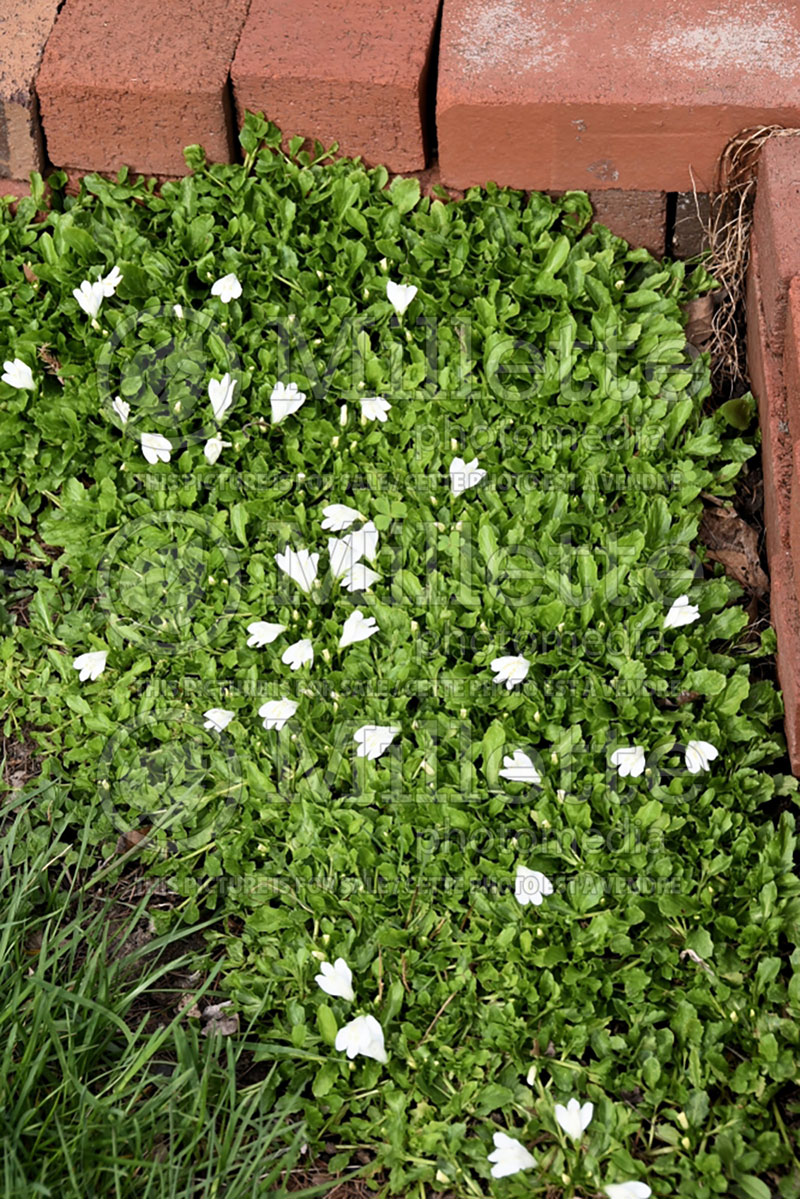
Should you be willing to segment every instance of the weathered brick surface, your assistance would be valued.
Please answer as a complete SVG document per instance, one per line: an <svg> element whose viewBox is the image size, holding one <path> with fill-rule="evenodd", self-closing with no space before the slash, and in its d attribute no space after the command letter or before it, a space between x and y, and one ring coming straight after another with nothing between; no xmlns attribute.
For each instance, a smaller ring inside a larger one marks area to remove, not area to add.
<svg viewBox="0 0 800 1199"><path fill-rule="evenodd" d="M800 5L785 2L744 4L737 0L579 0L445 0L440 48L437 117L440 161L445 182L461 188L488 180L530 189L611 188L685 192L693 187L706 192L713 185L716 159L728 139L745 127L772 123L800 125Z"/></svg>
<svg viewBox="0 0 800 1199"><path fill-rule="evenodd" d="M758 174L758 185L753 220L752 242L756 246L760 264L759 277L762 293L767 335L771 347L778 353L783 347L788 291L791 280L800 272L800 138L782 136L768 140L761 153Z"/></svg>
<svg viewBox="0 0 800 1199"><path fill-rule="evenodd" d="M36 74L45 44L55 21L59 0L2 0L0 7L0 176L18 180L26 178L32 170L41 171L44 165L44 153L34 85Z"/></svg>
<svg viewBox="0 0 800 1199"><path fill-rule="evenodd" d="M426 166L427 82L439 0L406 0L400 5L364 0L253 0L231 71L239 122L247 110L265 113L288 137L296 135L319 140L326 146L338 141L341 154L363 157L369 165L380 163L399 173L422 169Z"/></svg>
<svg viewBox="0 0 800 1199"><path fill-rule="evenodd" d="M800 278L796 278L791 281L788 294L787 317L784 341L783 372L786 396L787 416L792 443L796 446L800 445ZM793 501L800 517L800 492L794 492Z"/></svg>
<svg viewBox="0 0 800 1199"><path fill-rule="evenodd" d="M758 247L753 246L747 289L747 350L752 389L758 400L761 430L764 485L764 509L770 576L770 597L771 617L778 641L778 673L785 704L785 729L793 772L800 775L800 609L792 551L793 504L792 494L795 466L781 359L769 346L761 282L763 270Z"/></svg>
<svg viewBox="0 0 800 1199"><path fill-rule="evenodd" d="M604 191L593 191L589 193L595 215L595 220L609 227L612 231L635 247L643 246L660 259L665 253L666 221L666 195L662 192L622 191L615 188Z"/></svg>
<svg viewBox="0 0 800 1199"><path fill-rule="evenodd" d="M49 157L56 165L86 171L114 172L125 164L137 172L160 175L184 175L183 147L199 142L213 161L232 161L237 154L228 83L229 68L248 7L248 0L93 0L66 0L46 47L37 84Z"/></svg>

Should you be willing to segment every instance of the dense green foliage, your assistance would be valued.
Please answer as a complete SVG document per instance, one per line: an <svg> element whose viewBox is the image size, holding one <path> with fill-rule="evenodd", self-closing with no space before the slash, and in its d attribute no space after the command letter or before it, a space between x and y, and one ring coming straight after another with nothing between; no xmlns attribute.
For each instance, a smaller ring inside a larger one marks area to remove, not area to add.
<svg viewBox="0 0 800 1199"><path fill-rule="evenodd" d="M225 937L224 986L257 1035L271 1095L292 1089L312 1146L335 1141L334 1170L365 1144L398 1192L416 1181L465 1194L593 1194L608 1182L643 1179L656 1195L769 1197L768 1178L791 1195L792 1143L778 1109L800 1064L800 884L794 870L794 780L773 772L783 753L778 693L755 669L773 650L772 633L752 634L740 589L694 547L705 493L728 497L755 443L704 406L710 390L708 361L686 346L681 304L710 285L704 270L654 261L590 222L588 200L475 189L458 205L420 197L418 184L349 163L276 153L277 131L253 119L244 131L245 166L208 166L190 153L193 175L153 196L143 184L88 177L78 198L60 196L40 224L32 200L1 214L3 353L34 368L34 391L0 386L0 506L9 583L1 644L9 736L30 728L44 763L21 853L45 844L52 820L83 831L100 859L128 827L150 830L143 858L176 892L173 921L223 913L240 921ZM372 588L349 593L330 574L322 508L336 502L356 507L380 534ZM386 1034L387 1065L335 1051L336 1030L361 1011L374 1013ZM495 1130L509 1131L535 1153L537 1169L492 1183L487 1156ZM326 996L313 981L321 958L343 956L354 971L355 1003ZM91 323L72 291L118 264L123 280ZM581 1146L560 1133L552 1109L573 1095L596 1106ZM287 546L320 554L318 581L306 593L274 561ZM354 731L367 723L401 730L376 761L352 756ZM518 904L513 887L518 865L545 873L554 889L540 906ZM340 629L356 604L377 621L377 635L340 650ZM275 382L296 383L307 401L277 424L269 405ZM494 684L490 663L521 654L531 665L522 686ZM456 455L488 472L481 483L455 496L448 471ZM258 707L285 695L298 709L280 732L263 728ZM232 407L215 422L206 388L229 371L236 383ZM622 778L610 756L626 745L645 748L646 773ZM684 749L692 739L712 743L720 754L707 771L688 772ZM509 782L499 772L517 750L534 762L539 784ZM94 681L79 682L74 657L107 649L107 669ZM251 621L279 622L288 631L263 649L247 645ZM294 672L280 658L289 643L309 637L315 662ZM665 614L682 594L700 609L693 624L665 629ZM147 464L139 438L156 432L171 442L171 461ZM419 289L399 319L386 295L387 279ZM386 421L358 419L363 396L391 402ZM223 304L210 285L234 273L243 294ZM206 728L203 713L214 706L235 713L224 733ZM230 443L212 465L202 447L218 431ZM110 405L118 395L131 405L124 427Z"/></svg>

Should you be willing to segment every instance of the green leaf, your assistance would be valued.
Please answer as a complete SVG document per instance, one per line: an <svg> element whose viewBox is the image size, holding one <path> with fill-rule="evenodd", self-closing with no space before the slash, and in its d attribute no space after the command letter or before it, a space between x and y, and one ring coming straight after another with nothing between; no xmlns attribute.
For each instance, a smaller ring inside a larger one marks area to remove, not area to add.
<svg viewBox="0 0 800 1199"><path fill-rule="evenodd" d="M389 189L389 195L392 202L399 212L404 215L412 210L418 203L420 196L420 185L418 180L414 178L404 178L397 176L392 182Z"/></svg>
<svg viewBox="0 0 800 1199"><path fill-rule="evenodd" d="M317 1024L321 1037L326 1044L333 1045L335 1041L338 1030L336 1019L332 1010L327 1004L321 1004L317 1010Z"/></svg>

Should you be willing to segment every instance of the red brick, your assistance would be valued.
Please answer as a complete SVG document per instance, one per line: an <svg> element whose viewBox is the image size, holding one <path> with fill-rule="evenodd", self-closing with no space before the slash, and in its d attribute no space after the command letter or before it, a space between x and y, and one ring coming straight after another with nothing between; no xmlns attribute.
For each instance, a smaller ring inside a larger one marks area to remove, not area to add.
<svg viewBox="0 0 800 1199"><path fill-rule="evenodd" d="M237 153L228 86L229 69L249 0L72 0L66 0L45 51L37 85L50 160L59 166L84 171L113 172L126 165L143 174L184 175L183 147L200 143L212 161L233 161Z"/></svg>
<svg viewBox="0 0 800 1199"><path fill-rule="evenodd" d="M526 189L615 188L681 192L712 189L717 158L728 139L745 127L772 123L800 125L800 5L783 0L662 0L547 0L445 0L439 61L437 120L440 159L444 181L459 188L491 181Z"/></svg>
<svg viewBox="0 0 800 1199"><path fill-rule="evenodd" d="M800 239L797 234L800 221L800 138L781 136L770 139L762 150L759 165L757 190L753 221L752 242L757 246L767 334L771 347L780 353L783 345L788 290L791 279L800 274Z"/></svg>
<svg viewBox="0 0 800 1199"><path fill-rule="evenodd" d="M17 180L1 177L0 180L0 196L4 197L13 196L15 200L30 195L30 185L29 181Z"/></svg>
<svg viewBox="0 0 800 1199"><path fill-rule="evenodd" d="M788 293L787 319L784 343L783 369L786 397L787 413L792 443L796 446L800 443L800 278L796 278L791 281ZM795 504L800 504L800 492L795 492Z"/></svg>
<svg viewBox="0 0 800 1199"><path fill-rule="evenodd" d="M43 144L34 89L35 78L45 44L55 21L59 0L4 0L0 9L0 176L18 180L27 177L31 171L41 171L45 164Z"/></svg>
<svg viewBox="0 0 800 1199"><path fill-rule="evenodd" d="M791 503L789 507L789 535L795 591L797 587L796 579L800 578L800 445L795 444L793 448L793 469L791 487Z"/></svg>
<svg viewBox="0 0 800 1199"><path fill-rule="evenodd" d="M793 772L800 775L800 608L792 558L792 490L795 466L780 359L769 346L760 280L761 266L758 248L754 246L748 276L747 303L747 350L752 389L758 400L762 439L762 455L764 486L764 509L770 577L770 596L771 618L778 642L777 668L784 699L787 743Z"/></svg>
<svg viewBox="0 0 800 1199"><path fill-rule="evenodd" d="M426 86L439 0L405 0L401 6L367 0L253 0L231 71L240 124L246 110L265 113L286 135L320 140L326 147L337 141L341 155L362 157L368 165L381 163L398 174L425 168Z"/></svg>
<svg viewBox="0 0 800 1199"><path fill-rule="evenodd" d="M589 195L594 211L596 221L610 228L612 232L623 238L634 247L644 246L659 259L665 254L666 228L666 195L662 192L621 191L616 188L603 191L591 191Z"/></svg>
<svg viewBox="0 0 800 1199"><path fill-rule="evenodd" d="M696 257L708 249L708 228L711 217L711 199L708 193L678 193L676 200L671 252L674 257L683 259Z"/></svg>

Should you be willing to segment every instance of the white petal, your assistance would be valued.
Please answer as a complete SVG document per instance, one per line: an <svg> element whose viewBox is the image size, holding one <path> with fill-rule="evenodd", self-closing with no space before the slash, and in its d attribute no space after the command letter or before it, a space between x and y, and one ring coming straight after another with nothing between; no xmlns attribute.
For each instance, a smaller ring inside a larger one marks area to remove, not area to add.
<svg viewBox="0 0 800 1199"><path fill-rule="evenodd" d="M204 728L208 730L223 731L234 717L234 712L225 709L213 708L204 712L205 721Z"/></svg>
<svg viewBox="0 0 800 1199"><path fill-rule="evenodd" d="M291 415L301 407L307 398L305 393L300 392L296 383L285 385L281 382L277 382L274 387L270 398L273 423L279 423L287 417Z"/></svg>
<svg viewBox="0 0 800 1199"><path fill-rule="evenodd" d="M221 301L226 304L240 297L242 293L241 285L236 275L231 273L215 281L211 289L211 294L220 298Z"/></svg>
<svg viewBox="0 0 800 1199"><path fill-rule="evenodd" d="M379 631L374 617L365 617L360 609L356 608L344 623L339 643L339 648L345 648L350 645L367 639Z"/></svg>
<svg viewBox="0 0 800 1199"><path fill-rule="evenodd" d="M390 745L401 730L393 726L385 726L365 725L358 729L354 735L353 739L357 744L356 754L360 757L366 757L370 760L374 760L381 756Z"/></svg>
<svg viewBox="0 0 800 1199"><path fill-rule="evenodd" d="M248 646L254 648L260 648L274 641L281 633L285 631L286 627L280 624L260 621L256 621L247 626L247 630L250 635L247 641Z"/></svg>
<svg viewBox="0 0 800 1199"><path fill-rule="evenodd" d="M109 273L98 281L98 287L102 292L104 298L112 297L115 293L117 288L122 281L122 275L119 266L115 265Z"/></svg>
<svg viewBox="0 0 800 1199"><path fill-rule="evenodd" d="M4 372L2 376L2 382L16 389L32 390L35 386L32 370L23 360L16 358L12 360L7 360L3 362Z"/></svg>
<svg viewBox="0 0 800 1199"><path fill-rule="evenodd" d="M232 443L228 442L216 437L212 437L206 443L204 447L204 454L208 462L212 465L216 463L219 458L221 453L224 448L230 448Z"/></svg>
<svg viewBox="0 0 800 1199"><path fill-rule="evenodd" d="M287 547L284 553L275 555L275 560L279 568L285 573L306 592L310 592L316 578L320 553L310 553L304 549L295 551Z"/></svg>
<svg viewBox="0 0 800 1199"><path fill-rule="evenodd" d="M515 881L515 897L522 906L529 904L540 907L545 897L553 893L553 885L550 879L542 873L520 865L517 870Z"/></svg>
<svg viewBox="0 0 800 1199"><path fill-rule="evenodd" d="M505 756L503 760L504 768L498 772L500 776L506 778L510 781L538 784L541 782L541 776L528 755L518 749L511 757Z"/></svg>
<svg viewBox="0 0 800 1199"><path fill-rule="evenodd" d="M644 772L646 765L646 757L644 747L639 746L620 747L611 754L611 764L616 766L621 777L639 777Z"/></svg>
<svg viewBox="0 0 800 1199"><path fill-rule="evenodd" d="M307 664L313 664L314 654L312 643L310 639L302 639L288 647L284 652L281 659L283 663L289 665L292 670L296 670Z"/></svg>
<svg viewBox="0 0 800 1199"><path fill-rule="evenodd" d="M124 426L127 422L130 414L130 405L120 397L116 397L112 404L112 408Z"/></svg>
<svg viewBox="0 0 800 1199"><path fill-rule="evenodd" d="M358 519L362 521L365 519L359 511L339 503L326 506L323 510L324 518L321 528L333 532L340 532L345 530Z"/></svg>
<svg viewBox="0 0 800 1199"><path fill-rule="evenodd" d="M387 401L380 397L365 397L360 400L362 419L369 421L373 421L386 422L388 413L391 409L392 405Z"/></svg>
<svg viewBox="0 0 800 1199"><path fill-rule="evenodd" d="M474 458L471 462L467 463L460 457L455 457L450 466L450 484L452 493L456 496L480 483L486 475L486 470L477 467L478 459Z"/></svg>
<svg viewBox="0 0 800 1199"><path fill-rule="evenodd" d="M688 595L682 595L673 602L664 620L664 628L677 628L694 622L700 615L698 607L690 603Z"/></svg>
<svg viewBox="0 0 800 1199"><path fill-rule="evenodd" d="M387 298L394 308L398 315L403 315L416 295L418 290L416 286L396 283L387 279L386 290Z"/></svg>
<svg viewBox="0 0 800 1199"><path fill-rule="evenodd" d="M340 578L351 570L359 561L361 555L349 536L342 538L328 538L328 549L331 572L335 578Z"/></svg>
<svg viewBox="0 0 800 1199"><path fill-rule="evenodd" d="M73 668L79 670L79 680L83 682L88 680L93 681L99 677L105 670L107 658L107 651L91 651L79 656L72 661Z"/></svg>
<svg viewBox="0 0 800 1199"><path fill-rule="evenodd" d="M607 1184L604 1189L610 1199L649 1199L652 1193L651 1189L647 1184L633 1180L615 1184Z"/></svg>
<svg viewBox="0 0 800 1199"><path fill-rule="evenodd" d="M233 402L236 383L228 372L219 380L211 378L208 385L208 394L215 420L219 423Z"/></svg>
<svg viewBox="0 0 800 1199"><path fill-rule="evenodd" d="M286 698L268 701L259 708L258 714L263 720L263 727L268 730L280 731L297 710L298 702Z"/></svg>
<svg viewBox="0 0 800 1199"><path fill-rule="evenodd" d="M341 580L340 585L351 592L369 589L381 576L363 563L357 563Z"/></svg>
<svg viewBox="0 0 800 1199"><path fill-rule="evenodd" d="M142 434L141 439L142 452L148 462L154 465L160 461L166 463L170 461L171 449L171 444L168 439L159 434Z"/></svg>
<svg viewBox="0 0 800 1199"><path fill-rule="evenodd" d="M352 972L343 958L337 958L333 965L326 961L321 962L320 973L314 979L324 992L332 996L342 998L350 1001L354 1000L355 996L352 986Z"/></svg>

